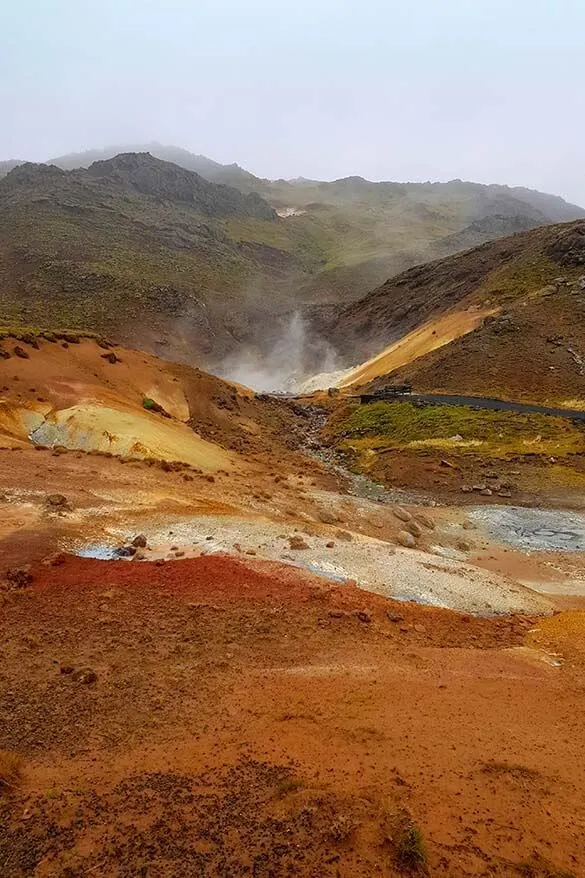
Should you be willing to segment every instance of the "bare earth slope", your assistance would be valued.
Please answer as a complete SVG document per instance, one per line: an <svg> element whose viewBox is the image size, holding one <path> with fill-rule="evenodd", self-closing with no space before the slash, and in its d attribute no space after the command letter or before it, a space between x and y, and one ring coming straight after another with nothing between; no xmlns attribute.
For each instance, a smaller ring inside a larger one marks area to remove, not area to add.
<svg viewBox="0 0 585 878"><path fill-rule="evenodd" d="M569 406L585 392L585 222L539 228L485 244L467 252L412 269L392 279L360 301L340 311L328 325L331 341L344 352L347 362L366 364L343 379L343 386L356 386L380 379L376 387L392 381L413 383L416 390L443 390L447 392L555 402Z"/></svg>

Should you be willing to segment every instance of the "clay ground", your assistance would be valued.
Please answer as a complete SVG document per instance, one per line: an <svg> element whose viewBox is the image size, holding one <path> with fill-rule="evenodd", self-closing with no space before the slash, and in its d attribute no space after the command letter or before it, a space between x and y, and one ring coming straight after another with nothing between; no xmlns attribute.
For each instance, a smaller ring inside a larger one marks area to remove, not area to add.
<svg viewBox="0 0 585 878"><path fill-rule="evenodd" d="M251 398L216 380L119 351L121 362L110 363L88 342L61 353L41 341L26 359L5 359L5 447L0 449L0 877L12 878L240 876L450 876L557 878L585 875L584 598L565 590L584 568L582 555L538 557L492 545L480 529L473 529L465 507L411 508L433 520L418 530L414 549L398 545L399 530L414 520L397 517L396 508L346 494L347 478L303 453L303 415L281 403ZM48 423L80 395L60 399L79 373L84 377L81 397L92 407L106 403L141 416L140 424L196 430L200 438L231 457L229 463L208 468L103 454L101 431L63 433L74 448L32 449L23 418L43 396ZM101 561L72 554L94 543L124 543L138 533L149 534L142 561ZM153 385L173 420L143 408ZM421 605L414 598L470 605L467 613ZM351 573L340 582L309 573L310 566ZM2 577L25 567L22 583ZM406 461L399 477L410 484Z"/></svg>
<svg viewBox="0 0 585 878"><path fill-rule="evenodd" d="M430 875L560 876L584 874L585 774L582 756L585 709L583 695L582 613L545 620L512 617L481 619L386 600L348 586L338 586L287 567L215 556L156 565L68 558L56 566L38 564L31 587L9 595L4 604L1 747L23 754L22 780L1 799L0 861L3 875L74 876L292 875L389 876L408 872L401 843L404 821L421 829Z"/></svg>

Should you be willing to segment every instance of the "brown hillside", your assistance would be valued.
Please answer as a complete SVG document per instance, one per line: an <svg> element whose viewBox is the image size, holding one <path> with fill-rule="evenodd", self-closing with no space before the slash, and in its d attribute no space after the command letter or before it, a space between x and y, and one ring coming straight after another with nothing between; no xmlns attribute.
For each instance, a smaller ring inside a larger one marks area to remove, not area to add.
<svg viewBox="0 0 585 878"><path fill-rule="evenodd" d="M330 336L348 362L363 363L389 346L408 349L408 359L378 357L379 369L356 370L359 385L375 378L412 381L417 389L568 401L583 395L585 388L585 291L582 277L585 271L585 222L538 228L483 245L461 254L414 268L390 280L362 300L344 309L330 324ZM474 328L473 314L488 315ZM452 332L452 324L461 323L461 333ZM450 328L442 338L443 328L448 324Z"/></svg>

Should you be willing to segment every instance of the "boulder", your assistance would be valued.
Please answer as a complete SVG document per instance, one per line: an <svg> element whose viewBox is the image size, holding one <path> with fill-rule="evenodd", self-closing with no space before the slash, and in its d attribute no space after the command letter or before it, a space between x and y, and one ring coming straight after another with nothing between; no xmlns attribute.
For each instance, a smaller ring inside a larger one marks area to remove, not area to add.
<svg viewBox="0 0 585 878"><path fill-rule="evenodd" d="M317 515L318 519L323 523L331 525L337 523L338 519L333 513L327 510L318 510Z"/></svg>
<svg viewBox="0 0 585 878"><path fill-rule="evenodd" d="M411 513L406 510L403 507L397 506L392 507L392 512L396 518L404 522L410 521L412 517Z"/></svg>
<svg viewBox="0 0 585 878"><path fill-rule="evenodd" d="M406 530L401 530L403 531L399 531L396 538L399 544L405 547L412 548L416 546L416 541L414 536Z"/></svg>
<svg viewBox="0 0 585 878"><path fill-rule="evenodd" d="M132 541L132 546L139 548L146 548L147 544L147 540L145 534L138 534Z"/></svg>
<svg viewBox="0 0 585 878"><path fill-rule="evenodd" d="M412 520L406 523L405 529L416 538L421 537L423 532L422 527L416 521Z"/></svg>
<svg viewBox="0 0 585 878"><path fill-rule="evenodd" d="M102 353L101 358L105 359L108 363L114 364L122 361L116 356L116 354L112 351L108 352L110 353L103 354Z"/></svg>
<svg viewBox="0 0 585 878"><path fill-rule="evenodd" d="M352 541L353 538L350 532L339 530L337 532L336 530L336 535L339 540L346 541Z"/></svg>
<svg viewBox="0 0 585 878"><path fill-rule="evenodd" d="M309 546L303 538L299 535L296 534L289 537L288 540L290 548L296 550L301 550L308 549Z"/></svg>
<svg viewBox="0 0 585 878"><path fill-rule="evenodd" d="M416 522L422 526L429 530L434 530L436 525L434 520L431 517L424 513L416 513L413 517Z"/></svg>
<svg viewBox="0 0 585 878"><path fill-rule="evenodd" d="M47 495L46 500L46 505L51 508L55 509L66 510L71 509L70 504L66 496L62 494L56 493L54 494Z"/></svg>

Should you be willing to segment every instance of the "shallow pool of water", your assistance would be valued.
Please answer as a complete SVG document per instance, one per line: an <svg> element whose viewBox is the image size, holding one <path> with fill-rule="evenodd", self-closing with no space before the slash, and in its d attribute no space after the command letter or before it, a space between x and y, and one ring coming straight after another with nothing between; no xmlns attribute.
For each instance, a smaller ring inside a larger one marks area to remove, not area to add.
<svg viewBox="0 0 585 878"><path fill-rule="evenodd" d="M482 526L493 539L517 548L534 551L565 551L570 552L585 551L585 514L551 509L538 509L521 507L490 505L470 509L468 514L471 520Z"/></svg>
<svg viewBox="0 0 585 878"><path fill-rule="evenodd" d="M75 554L79 557L82 557L103 560L110 560L119 559L119 555L117 553L117 547L111 545L101 544L91 544L75 550Z"/></svg>

